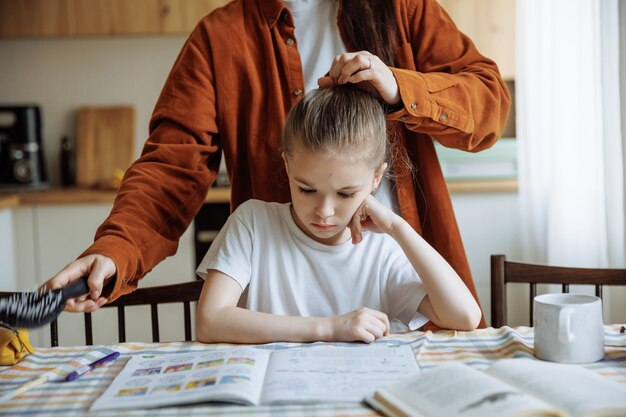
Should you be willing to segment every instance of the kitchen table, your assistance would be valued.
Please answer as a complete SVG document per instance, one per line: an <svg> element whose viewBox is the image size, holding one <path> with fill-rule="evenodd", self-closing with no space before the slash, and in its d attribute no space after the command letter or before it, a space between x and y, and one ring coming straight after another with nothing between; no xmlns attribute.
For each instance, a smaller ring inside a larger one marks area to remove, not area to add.
<svg viewBox="0 0 626 417"><path fill-rule="evenodd" d="M150 353L163 354L224 348L233 345L219 344L203 344L195 342L171 342L167 343L124 343L107 346L85 346L46 348L38 348L14 367L0 367L0 396L45 372L51 371L62 381L68 372L68 367L75 368L101 356L112 349L121 352L120 358L107 366L99 368L71 383L50 381L29 390L0 405L0 415L13 416L31 416L35 415L58 416L84 415L89 416L285 416L377 416L374 411L359 403L336 403L300 405L263 406L259 407L203 404L190 406L143 410L139 399L135 410L92 413L88 412L90 405L106 388L133 355ZM420 369L427 369L454 360L482 370L502 358L533 358L533 329L528 327L503 327L482 329L469 332L451 331L394 333L377 341L376 343L410 345ZM583 366L605 377L626 385L626 335L623 325L605 325L605 356L603 360ZM256 346L265 349L273 350L316 345L295 343L272 343Z"/></svg>

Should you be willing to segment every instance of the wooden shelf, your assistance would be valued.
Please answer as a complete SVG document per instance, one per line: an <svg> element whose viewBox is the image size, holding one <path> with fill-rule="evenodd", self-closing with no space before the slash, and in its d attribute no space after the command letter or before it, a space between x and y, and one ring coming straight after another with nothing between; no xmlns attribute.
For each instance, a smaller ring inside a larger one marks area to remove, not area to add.
<svg viewBox="0 0 626 417"><path fill-rule="evenodd" d="M514 193L518 191L518 181L515 179L490 179L488 180L462 180L448 181L447 183L448 189L451 194L458 193Z"/></svg>
<svg viewBox="0 0 626 417"><path fill-rule="evenodd" d="M78 188L53 188L53 189L37 191L25 191L10 193L0 193L0 209L9 208L27 205L60 205L83 204L113 203L117 190L102 190ZM230 203L230 188L224 187L215 187L208 192L205 202L210 203Z"/></svg>
<svg viewBox="0 0 626 417"><path fill-rule="evenodd" d="M5 209L14 207L19 205L19 198L17 195L13 194L6 194L4 195L0 195L0 209Z"/></svg>
<svg viewBox="0 0 626 417"><path fill-rule="evenodd" d="M191 32L199 20L214 9L227 3L227 0L58 0L0 0L0 38L104 36L187 35Z"/></svg>
<svg viewBox="0 0 626 417"><path fill-rule="evenodd" d="M49 190L33 191L26 191L10 193L0 193L0 209L5 209L28 205L61 205L84 204L113 203L116 195L116 190L100 190L76 188L54 188ZM513 179L506 180L495 180L447 181L449 193L513 193L518 191L518 181ZM206 203L230 203L230 187L215 187L209 191L205 200Z"/></svg>

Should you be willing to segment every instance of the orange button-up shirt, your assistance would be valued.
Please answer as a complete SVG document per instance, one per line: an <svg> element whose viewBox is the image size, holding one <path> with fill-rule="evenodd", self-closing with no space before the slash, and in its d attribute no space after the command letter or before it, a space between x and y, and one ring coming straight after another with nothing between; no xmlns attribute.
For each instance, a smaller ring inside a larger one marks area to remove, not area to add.
<svg viewBox="0 0 626 417"><path fill-rule="evenodd" d="M117 266L117 278L110 300L135 289L140 278L166 257L176 253L179 238L193 220L217 174L223 151L232 188L231 210L250 198L281 202L290 201L288 183L280 152L281 130L289 110L305 94L301 62L295 37L293 17L280 0L237 0L215 10L199 22L182 49L163 88L150 122L150 134L141 156L127 171L110 214L97 231L94 244L83 254L99 253L112 258ZM387 116L393 139L406 150L416 169L414 173L406 172L396 160L394 166L401 215L455 268L475 297L475 290L448 192L433 144L434 139L446 146L475 152L490 147L498 138L506 120L510 98L495 63L481 55L470 40L458 30L446 12L433 0L395 0L394 4L399 38L393 71L398 82L403 108ZM343 36L339 10L339 29Z"/></svg>

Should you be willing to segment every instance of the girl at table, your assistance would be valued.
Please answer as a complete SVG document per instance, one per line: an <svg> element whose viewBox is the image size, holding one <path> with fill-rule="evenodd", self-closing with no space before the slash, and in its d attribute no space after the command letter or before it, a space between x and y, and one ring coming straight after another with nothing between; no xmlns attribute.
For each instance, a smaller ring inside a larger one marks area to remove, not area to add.
<svg viewBox="0 0 626 417"><path fill-rule="evenodd" d="M442 328L468 330L476 328L481 318L480 308L456 272L406 221L376 199L375 192L387 169L388 144L384 111L380 103L369 94L356 88L343 86L311 91L290 111L283 131L282 154L293 202L284 204L250 200L238 207L228 220L199 266L197 273L205 279L197 310L197 338L202 342L262 343L277 341L307 342L316 341L360 341L369 343L389 333L389 319L396 318L414 330L431 320Z"/></svg>

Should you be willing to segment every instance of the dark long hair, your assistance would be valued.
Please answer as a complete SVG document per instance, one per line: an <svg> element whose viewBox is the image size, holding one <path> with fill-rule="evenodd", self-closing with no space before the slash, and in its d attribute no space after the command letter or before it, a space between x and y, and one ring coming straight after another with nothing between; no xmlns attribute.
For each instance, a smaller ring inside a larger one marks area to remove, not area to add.
<svg viewBox="0 0 626 417"><path fill-rule="evenodd" d="M376 55L389 66L393 66L395 51L397 44L397 30L393 0L340 0L342 8L342 22L344 33L350 46L356 50L366 50Z"/></svg>

